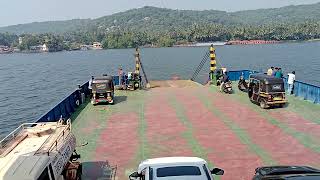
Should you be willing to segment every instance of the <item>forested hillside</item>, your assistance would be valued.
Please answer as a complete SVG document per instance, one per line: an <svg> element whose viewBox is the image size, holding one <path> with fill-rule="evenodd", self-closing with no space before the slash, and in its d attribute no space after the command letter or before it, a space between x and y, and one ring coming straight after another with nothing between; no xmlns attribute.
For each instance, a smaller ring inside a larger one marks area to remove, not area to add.
<svg viewBox="0 0 320 180"><path fill-rule="evenodd" d="M137 9L134 9L95 19L79 19L63 21L57 21L39 22L3 27L0 28L0 32L8 32L16 34L29 33L60 33L80 30L85 31L90 29L103 28L111 28L114 26L119 26L122 28L139 29L144 28L144 30L162 30L169 27L180 28L185 28L195 23L201 24L210 23L210 24L215 23L225 25L261 25L277 23L302 23L306 21L320 21L320 3L309 5L290 6L272 9L262 9L245 11L233 12L229 13L224 11L209 10L203 11L181 10L176 10L152 7L145 7Z"/></svg>
<svg viewBox="0 0 320 180"><path fill-rule="evenodd" d="M121 48L150 45L151 46L171 46L175 44L181 44L197 42L259 39L266 40L304 40L320 38L320 3L309 5L290 6L273 9L265 9L234 12L229 12L210 10L203 11L183 10L176 10L151 7L145 7L131 10L95 19L82 19L24 24L0 28L0 32L10 32L5 34L0 34L0 44L7 44L16 45L18 36L25 38L23 49L27 49L34 44L49 42L54 38L56 43L64 43L63 47L78 46L81 44L90 44L95 41L102 42L105 48Z"/></svg>

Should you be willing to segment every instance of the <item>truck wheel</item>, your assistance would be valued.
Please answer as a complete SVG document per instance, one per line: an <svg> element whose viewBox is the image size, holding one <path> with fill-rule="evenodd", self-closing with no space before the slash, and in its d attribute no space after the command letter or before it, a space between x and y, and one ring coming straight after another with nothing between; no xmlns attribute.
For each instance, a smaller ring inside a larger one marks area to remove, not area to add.
<svg viewBox="0 0 320 180"><path fill-rule="evenodd" d="M263 99L261 99L259 100L260 106L262 109L267 109L268 107L268 105L267 105L265 100Z"/></svg>

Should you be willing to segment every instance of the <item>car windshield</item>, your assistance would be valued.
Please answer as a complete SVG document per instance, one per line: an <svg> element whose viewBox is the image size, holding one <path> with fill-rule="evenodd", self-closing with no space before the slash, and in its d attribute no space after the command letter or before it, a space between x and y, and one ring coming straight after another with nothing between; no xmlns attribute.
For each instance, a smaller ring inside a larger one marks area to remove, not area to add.
<svg viewBox="0 0 320 180"><path fill-rule="evenodd" d="M176 166L172 167L168 167L158 168L156 173L157 177L161 177L178 176L201 176L201 172L199 168L200 167L194 166Z"/></svg>

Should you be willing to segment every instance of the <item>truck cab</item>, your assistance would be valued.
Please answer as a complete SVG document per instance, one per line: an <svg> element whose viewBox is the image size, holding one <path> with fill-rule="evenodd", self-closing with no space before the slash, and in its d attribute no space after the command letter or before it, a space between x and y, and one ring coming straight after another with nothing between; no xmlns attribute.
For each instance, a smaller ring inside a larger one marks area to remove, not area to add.
<svg viewBox="0 0 320 180"><path fill-rule="evenodd" d="M162 158L149 159L141 162L138 168L138 171L132 173L129 177L130 180L181 180L213 180L212 175L223 175L224 171L218 168L215 168L210 171L206 161L200 158L194 157L166 157Z"/></svg>

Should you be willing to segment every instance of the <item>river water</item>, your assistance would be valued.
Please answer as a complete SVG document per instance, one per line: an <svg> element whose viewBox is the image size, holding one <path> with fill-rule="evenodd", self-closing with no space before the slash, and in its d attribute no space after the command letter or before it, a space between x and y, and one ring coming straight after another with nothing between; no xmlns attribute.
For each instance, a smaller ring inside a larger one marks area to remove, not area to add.
<svg viewBox="0 0 320 180"><path fill-rule="evenodd" d="M14 54L0 55L0 137L5 135L24 122L33 122L35 121L76 88L77 84L81 84L89 79L91 75L100 75L104 73L111 74L116 74L119 66L122 66L126 72L134 70L134 49L121 49L116 50L80 51L36 54ZM267 45L245 46L220 46L216 47L217 57L219 63L231 70L249 69L256 70L265 70L271 66L277 66L282 67L285 73L295 70L297 79L309 83L320 85L320 42L310 42L308 43L298 43ZM206 47L181 47L179 48L156 48L142 49L141 52L142 61L149 79L157 80L164 79L168 79L177 74L182 79L190 79L192 73L201 60L208 48ZM209 61L196 80L202 82L207 79L209 68Z"/></svg>

